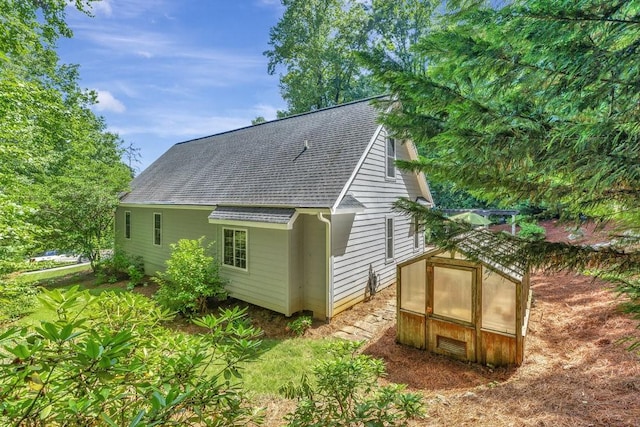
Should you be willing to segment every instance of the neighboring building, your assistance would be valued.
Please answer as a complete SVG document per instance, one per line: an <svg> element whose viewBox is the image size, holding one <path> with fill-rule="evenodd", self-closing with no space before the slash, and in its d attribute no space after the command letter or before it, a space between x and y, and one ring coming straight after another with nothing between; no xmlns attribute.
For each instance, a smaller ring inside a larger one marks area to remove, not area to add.
<svg viewBox="0 0 640 427"><path fill-rule="evenodd" d="M392 210L392 203L401 197L433 204L424 175L397 169L393 160L418 158L413 143L393 140L377 121L378 112L367 99L176 144L137 177L131 184L131 191L122 197L116 216L116 245L127 253L143 256L147 275L163 269L170 254L170 244L182 238L195 239L205 235L207 242L215 242L222 275L229 280L228 291L232 297L288 315L309 309L316 318L329 318L363 300L371 266L380 279L379 286L384 287L395 282L396 264L425 251L423 233L416 229L411 218Z"/></svg>

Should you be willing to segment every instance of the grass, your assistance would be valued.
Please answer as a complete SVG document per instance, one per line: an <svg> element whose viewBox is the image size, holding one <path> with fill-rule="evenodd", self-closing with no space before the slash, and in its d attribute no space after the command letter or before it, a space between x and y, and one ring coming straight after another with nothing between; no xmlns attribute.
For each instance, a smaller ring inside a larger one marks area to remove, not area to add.
<svg viewBox="0 0 640 427"><path fill-rule="evenodd" d="M77 264L68 267L57 269L44 270L26 273L22 276L29 279L27 280L41 282L47 280L55 279L72 274L85 272L91 270L90 264Z"/></svg>
<svg viewBox="0 0 640 427"><path fill-rule="evenodd" d="M261 394L278 396L280 387L290 382L299 383L303 374L310 374L312 366L326 357L326 346L330 341L326 339L293 338L284 340L267 339L263 340L264 351L257 360L245 364L243 371L243 378L246 390Z"/></svg>
<svg viewBox="0 0 640 427"><path fill-rule="evenodd" d="M326 346L331 339L298 338L283 339L263 338L263 351L256 360L245 363L242 372L246 390L260 396L279 397L279 388L290 382L299 383L301 378L305 374L309 375L314 364L326 358ZM72 272L65 270L64 274L50 275L33 281L48 289L66 289L72 286L77 285L95 295L107 291L126 292L119 283L111 284L106 283L96 286L84 271ZM37 325L42 321L54 321L57 316L56 312L39 304L32 313L20 319L16 323L20 325Z"/></svg>

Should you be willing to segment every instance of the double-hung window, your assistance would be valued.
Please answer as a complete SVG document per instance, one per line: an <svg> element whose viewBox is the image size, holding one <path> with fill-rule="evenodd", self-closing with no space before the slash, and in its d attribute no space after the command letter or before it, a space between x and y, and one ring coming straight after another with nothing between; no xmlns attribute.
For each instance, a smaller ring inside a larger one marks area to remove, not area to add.
<svg viewBox="0 0 640 427"><path fill-rule="evenodd" d="M223 228L223 264L229 266L245 270L247 269L247 253L248 249L247 240L247 230L241 229Z"/></svg>
<svg viewBox="0 0 640 427"><path fill-rule="evenodd" d="M396 175L395 163L396 157L396 143L395 139L391 138L387 138L386 143L386 177L389 179L395 179Z"/></svg>
<svg viewBox="0 0 640 427"><path fill-rule="evenodd" d="M414 249L419 249L420 247L420 226L419 221L417 217L414 217L413 219Z"/></svg>
<svg viewBox="0 0 640 427"><path fill-rule="evenodd" d="M125 239L130 239L131 237L131 212L129 211L125 211L124 214L124 235Z"/></svg>
<svg viewBox="0 0 640 427"><path fill-rule="evenodd" d="M154 230L153 235L153 241L154 245L161 245L162 241L162 214L160 213L154 213L153 216L153 226Z"/></svg>
<svg viewBox="0 0 640 427"><path fill-rule="evenodd" d="M385 256L387 261L393 261L394 255L394 221L393 217L386 217L385 220Z"/></svg>

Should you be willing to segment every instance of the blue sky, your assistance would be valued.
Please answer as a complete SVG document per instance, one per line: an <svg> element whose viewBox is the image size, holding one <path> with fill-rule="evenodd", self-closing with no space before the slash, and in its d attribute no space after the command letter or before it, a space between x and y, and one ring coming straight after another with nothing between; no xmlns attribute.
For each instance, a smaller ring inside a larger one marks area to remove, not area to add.
<svg viewBox="0 0 640 427"><path fill-rule="evenodd" d="M267 75L267 59L261 54L268 49L269 29L277 23L283 12L279 0L103 0L93 6L93 18L70 10L67 17L74 34L73 39L61 40L57 46L62 63L80 64L81 87L97 91L99 103L93 109L105 118L109 130L118 133L127 145L131 143L140 148L142 158L137 167L140 172L175 143L249 125L257 115L274 120L277 110L286 107L279 94L278 77Z"/></svg>

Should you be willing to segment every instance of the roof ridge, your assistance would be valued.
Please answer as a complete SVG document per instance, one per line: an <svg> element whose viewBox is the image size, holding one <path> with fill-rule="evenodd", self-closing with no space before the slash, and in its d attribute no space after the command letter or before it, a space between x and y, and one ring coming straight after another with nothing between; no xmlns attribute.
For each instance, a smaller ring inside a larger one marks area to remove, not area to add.
<svg viewBox="0 0 640 427"><path fill-rule="evenodd" d="M242 130L277 122L279 122L290 119L322 112L347 106L370 101L374 99L383 98L389 95L380 95L372 96L365 98L331 106L292 115L272 120L250 125L221 132L175 143L174 145L179 145L197 141Z"/></svg>

